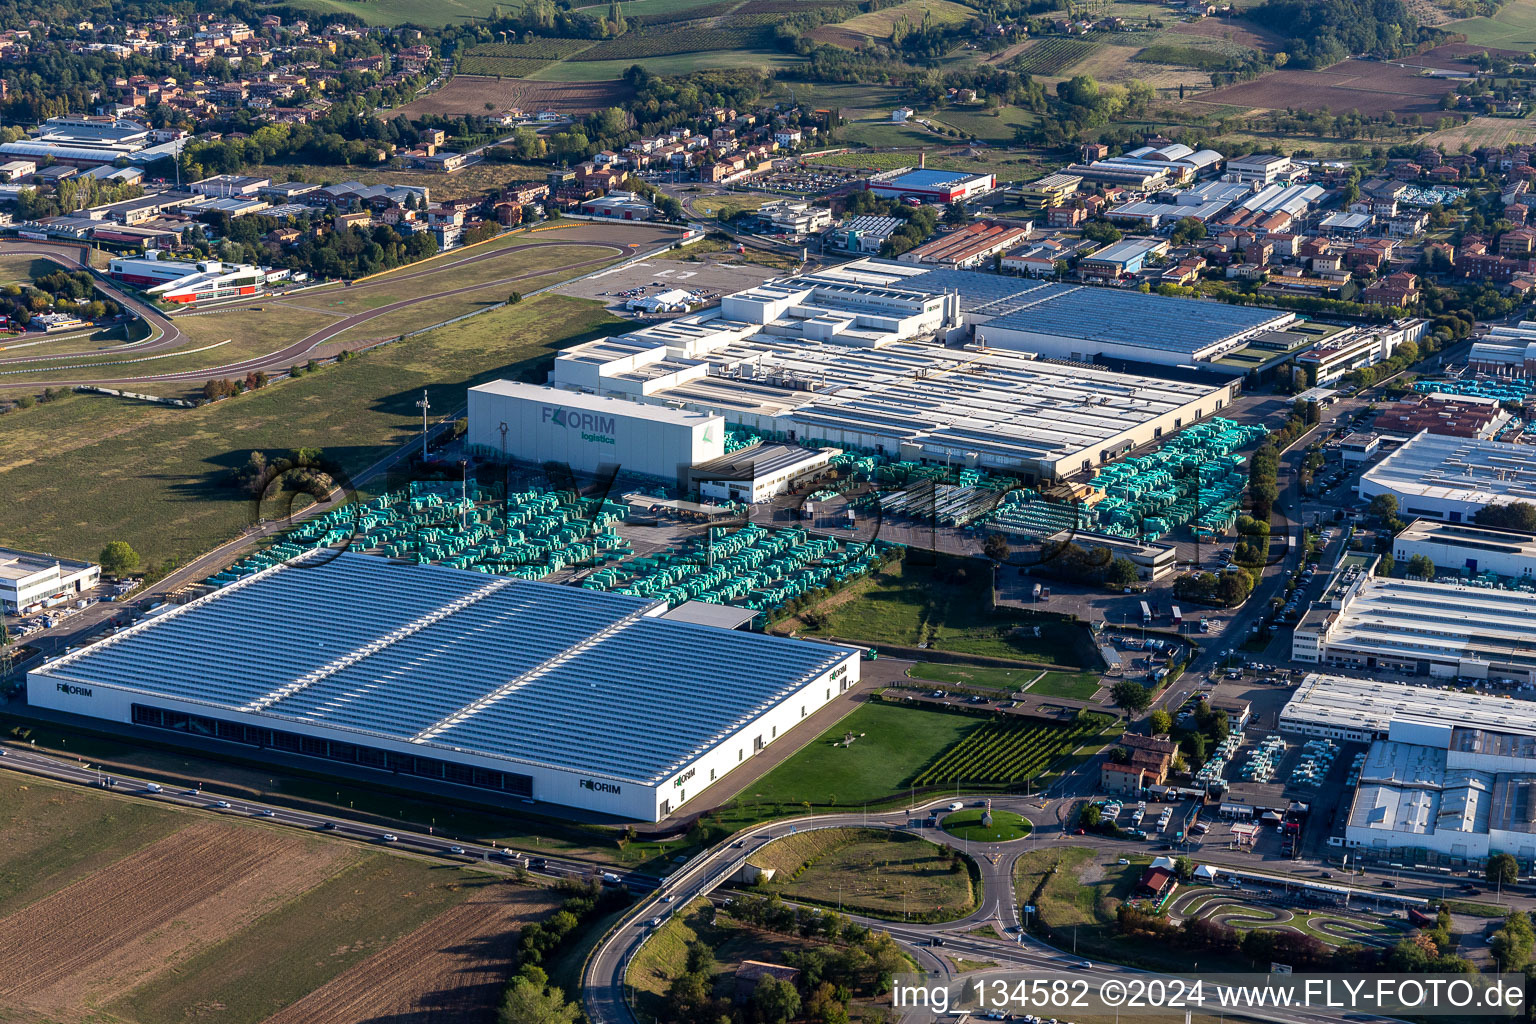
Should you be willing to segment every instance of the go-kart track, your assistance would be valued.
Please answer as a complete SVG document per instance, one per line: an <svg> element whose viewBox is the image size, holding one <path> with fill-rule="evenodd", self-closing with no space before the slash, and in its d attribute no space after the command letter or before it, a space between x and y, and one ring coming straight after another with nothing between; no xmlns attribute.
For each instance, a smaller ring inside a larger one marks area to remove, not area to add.
<svg viewBox="0 0 1536 1024"><path fill-rule="evenodd" d="M343 317L299 339L266 353L232 362L160 374L147 373L117 377L36 377L7 381L7 375L50 369L49 364L98 357L105 363L125 362L159 354L184 356L192 352L180 350L191 340L175 323L177 317L198 315L197 308L168 315L124 293L97 273L96 288L150 325L151 335L145 340L110 348L48 354L0 355L0 388L91 385L106 386L183 382L190 385L217 378L238 377L257 370L280 371L306 359L320 346L370 321L413 306L565 272L599 268L649 249L650 245L568 238L495 247L447 261L433 260L430 269L396 271L350 287L337 284L304 291L301 295L354 295L380 289L395 289L405 282L439 274L450 280L455 271L513 254L552 246L591 249L593 257L403 299ZM33 242L0 243L0 254L45 259L72 271L90 268L84 248ZM220 313L285 302L281 297L263 296L244 302L216 306ZM351 347L357 352L392 339L375 338ZM73 367L58 367L63 374Z"/></svg>

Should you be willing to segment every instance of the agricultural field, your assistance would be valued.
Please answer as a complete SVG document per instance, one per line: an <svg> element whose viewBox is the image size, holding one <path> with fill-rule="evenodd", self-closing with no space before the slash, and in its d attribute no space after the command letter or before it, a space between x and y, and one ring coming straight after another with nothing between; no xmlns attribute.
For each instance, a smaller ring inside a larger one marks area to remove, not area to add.
<svg viewBox="0 0 1536 1024"><path fill-rule="evenodd" d="M457 65L461 74L504 77L522 77L558 60L569 58L594 44L589 40L540 38L526 43L489 43L479 45L466 50Z"/></svg>
<svg viewBox="0 0 1536 1024"><path fill-rule="evenodd" d="M861 120L849 121L838 129L838 140L849 145L883 148L932 146L944 142L944 137L914 120L906 123L892 123L888 115ZM905 159L915 166L916 161L916 153L906 155ZM845 154L850 158L857 157L856 153Z"/></svg>
<svg viewBox="0 0 1536 1024"><path fill-rule="evenodd" d="M755 69L777 69L798 66L800 59L792 54L766 50L711 50L697 53L683 53L645 59L644 66L653 73L660 75L683 75L695 70L744 68ZM543 87L547 89L597 87L612 85L623 87L623 82L616 80L635 64L634 58L602 61L590 60L560 62L549 65L523 81L526 85Z"/></svg>
<svg viewBox="0 0 1536 1024"><path fill-rule="evenodd" d="M1357 110L1368 117L1393 112L1401 116L1417 113L1427 115L1438 114L1440 99L1453 88L1448 81L1419 76L1414 70L1381 63L1349 59L1322 71L1280 69L1253 80L1205 92L1186 101L1197 111L1210 106L1229 106L1244 109L1282 110L1286 109L1317 110L1325 107L1339 113Z"/></svg>
<svg viewBox="0 0 1536 1024"><path fill-rule="evenodd" d="M1173 41L1179 37L1188 37L1205 40L1218 40L1267 53L1273 52L1281 46L1283 39L1271 31L1245 19L1204 18L1191 21L1181 22L1170 27L1164 35L1165 41Z"/></svg>
<svg viewBox="0 0 1536 1024"><path fill-rule="evenodd" d="M680 54L693 54L717 50L730 51L769 47L772 42L772 31L766 27L703 28L699 27L644 35L629 34L599 43L583 50L570 59L572 63L621 60L630 61Z"/></svg>
<svg viewBox="0 0 1536 1024"><path fill-rule="evenodd" d="M414 404L424 386L434 407L446 413L462 407L466 387L500 377L537 379L558 348L612 332L623 323L607 315L598 303L548 294L229 401L181 411L103 396L77 395L7 416L0 437L0 487L8 494L7 542L65 556L94 557L109 540L126 539L150 564L169 558L184 560L238 534L253 516L248 500L230 483L230 473L253 448L281 451L300 446L324 448L355 474L419 432L420 416ZM46 464L34 455L45 443L52 454Z"/></svg>
<svg viewBox="0 0 1536 1024"><path fill-rule="evenodd" d="M26 1019L79 1019L103 1016L144 1024L179 1024L214 1004L228 1024L256 1024L319 989L343 992L354 971L384 961L415 966L392 971L362 1007L413 1012L459 998L459 975L482 977L478 990L465 992L461 1008L485 1013L507 969L509 949L495 955L497 937L552 910L556 901L542 891L518 887L490 875L377 851L320 836L256 824L240 816L184 811L32 779L0 778L0 816L7 840L0 848L0 877L6 881L0 906L0 1002ZM449 1022L474 1020L468 1015L448 1015ZM306 1013L305 1021L328 1018Z"/></svg>
<svg viewBox="0 0 1536 1024"><path fill-rule="evenodd" d="M920 25L926 15L935 24L941 25L962 23L975 16L975 11L949 0L907 0L896 5L860 15L845 21L818 27L810 33L811 38L818 42L856 49L872 41L890 39L896 24L904 19L913 26Z"/></svg>
<svg viewBox="0 0 1536 1024"><path fill-rule="evenodd" d="M1078 39L1063 37L1050 37L1037 40L1025 47L1011 63L1012 69L1028 74L1040 76L1059 76L1092 53L1098 48L1098 44Z"/></svg>
<svg viewBox="0 0 1536 1024"><path fill-rule="evenodd" d="M1474 149L1483 147L1500 148L1514 145L1536 143L1536 124L1529 120L1503 117L1481 117L1474 117L1463 123L1444 130L1429 133L1422 141L1425 146L1444 146L1447 152L1456 152L1464 144Z"/></svg>
<svg viewBox="0 0 1536 1024"><path fill-rule="evenodd" d="M1451 22L1443 27L1448 31L1464 34L1468 44L1481 47L1490 47L1523 52L1529 52L1536 48L1536 0L1511 0L1490 17L1480 17Z"/></svg>
<svg viewBox="0 0 1536 1024"><path fill-rule="evenodd" d="M489 17L495 4L489 0L369 0L365 3L354 0L296 0L295 6L319 13L346 13L358 16L370 25L393 25L412 23L424 26L441 26L465 20Z"/></svg>
<svg viewBox="0 0 1536 1024"><path fill-rule="evenodd" d="M1137 62L1161 64L1192 68L1204 71L1214 71L1228 68L1251 52L1241 48L1228 46L1172 43L1155 43L1138 51L1132 59Z"/></svg>
<svg viewBox="0 0 1536 1024"><path fill-rule="evenodd" d="M1061 725L1045 722L990 721L972 732L917 775L914 781L917 786L949 785L956 782L983 785L1016 785L1043 775L1055 760L1098 733L1104 724L1095 717L1072 725Z"/></svg>
<svg viewBox="0 0 1536 1024"><path fill-rule="evenodd" d="M886 830L849 828L820 830L792 835L771 843L748 858L752 865L774 869L775 877L763 887L790 901L811 903L877 917L902 919L904 912L923 920L952 920L973 911L979 895L969 875L944 847L914 836Z"/></svg>
<svg viewBox="0 0 1536 1024"><path fill-rule="evenodd" d="M553 107L563 112L584 113L624 104L632 97L632 90L619 78L624 68L612 71L611 80L599 80L596 70L610 71L607 63L588 65L589 76L566 82L456 75L440 89L398 108L398 112L413 120L427 114L454 116L484 113L487 102L500 111L516 106L528 111ZM427 177L443 184L468 172L451 175L432 174ZM563 62L546 66L535 74L546 74L567 67ZM510 175L500 181L510 180Z"/></svg>
<svg viewBox="0 0 1536 1024"><path fill-rule="evenodd" d="M934 115L934 120L957 129L979 140L995 144L1011 145L1014 141L1016 128L1031 126L1038 122L1040 116L1017 107L1007 106L992 112L979 108L947 108Z"/></svg>

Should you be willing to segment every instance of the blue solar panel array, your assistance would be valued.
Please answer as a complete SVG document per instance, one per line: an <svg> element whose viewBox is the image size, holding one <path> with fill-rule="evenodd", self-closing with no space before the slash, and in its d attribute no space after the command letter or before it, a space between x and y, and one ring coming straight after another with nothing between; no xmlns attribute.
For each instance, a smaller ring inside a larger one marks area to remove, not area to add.
<svg viewBox="0 0 1536 1024"><path fill-rule="evenodd" d="M242 712L274 723L297 722L577 771L597 772L648 783L663 779L848 657L849 652L823 644L739 632L646 616L648 599L428 565L405 565L350 552L316 567L285 566L226 588L193 605L46 666L56 678L206 704L235 721Z"/></svg>

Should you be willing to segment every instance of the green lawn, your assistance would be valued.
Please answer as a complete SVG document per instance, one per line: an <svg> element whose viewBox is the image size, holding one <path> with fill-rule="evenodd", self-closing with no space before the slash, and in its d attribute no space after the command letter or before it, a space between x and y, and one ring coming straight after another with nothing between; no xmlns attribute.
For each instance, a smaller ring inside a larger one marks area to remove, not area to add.
<svg viewBox="0 0 1536 1024"><path fill-rule="evenodd" d="M804 801L818 808L852 808L905 795L905 785L921 768L986 720L976 717L873 702L864 704L742 793L737 799L729 817L757 818L798 811ZM850 747L841 745L848 732L855 737Z"/></svg>
<svg viewBox="0 0 1536 1024"><path fill-rule="evenodd" d="M979 108L952 108L935 112L934 119L946 125L956 128L983 141L1004 144L1013 144L1016 127L1030 126L1038 122L1040 116L1017 107L1001 107L995 114Z"/></svg>
<svg viewBox="0 0 1536 1024"><path fill-rule="evenodd" d="M277 452L302 446L321 447L348 472L357 472L419 432L420 416L415 403L425 387L434 410L446 414L464 406L466 387L500 377L540 380L556 349L613 331L622 323L604 312L598 302L546 295L239 398L191 410L176 410L102 396L79 395L6 416L0 434L0 489L7 497L0 509L0 543L76 557L94 557L109 540L126 539L147 561L191 557L239 533L254 517L249 501L229 483L231 473L255 447Z"/></svg>
<svg viewBox="0 0 1536 1024"><path fill-rule="evenodd" d="M775 878L762 886L794 902L807 902L882 918L939 921L957 919L974 909L978 895L969 873L941 846L915 836L884 830L850 828L825 830L796 834L777 841L751 856L752 864L775 869Z"/></svg>
<svg viewBox="0 0 1536 1024"><path fill-rule="evenodd" d="M984 827L981 822L986 810L982 808L968 808L946 815L940 822L941 827L950 834L959 838L978 843L1004 842L1024 838L1032 829L1031 823L1021 815L1010 811L997 810L992 812L992 825Z"/></svg>
<svg viewBox="0 0 1536 1024"><path fill-rule="evenodd" d="M942 557L933 565L916 564L918 559L909 557L889 566L885 571L857 583L800 617L805 632L860 641L916 647L925 643L938 650L1080 669L1095 655L1085 626L1052 618L1036 618L1008 609L991 610L989 569L980 561Z"/></svg>
<svg viewBox="0 0 1536 1024"><path fill-rule="evenodd" d="M1025 689L1031 681L1042 675L1041 669L1017 669L982 666L924 663L916 663L907 673L912 678L985 689L991 689L1010 693Z"/></svg>
<svg viewBox="0 0 1536 1024"><path fill-rule="evenodd" d="M944 143L944 137L916 124L911 125L891 123L888 113L885 117L847 123L838 129L837 139L848 144L875 147L886 147L936 145ZM911 155L912 165L916 165L917 153Z"/></svg>
<svg viewBox="0 0 1536 1024"><path fill-rule="evenodd" d="M1478 17L1455 22L1442 26L1445 30L1465 34L1468 44L1521 51L1529 51L1536 47L1536 0L1513 0L1503 6L1491 17Z"/></svg>
<svg viewBox="0 0 1536 1024"><path fill-rule="evenodd" d="M255 1024L386 946L436 915L469 898L481 886L506 884L498 879L466 869L375 852L334 877L287 902L228 939L200 953L170 972L134 990L111 1009L142 1024L183 1024L191 1007L218 1007L218 1020L230 1024Z"/></svg>
<svg viewBox="0 0 1536 1024"><path fill-rule="evenodd" d="M1051 671L1046 673L1028 689L1031 694L1066 698L1080 700L1091 700L1100 686L1100 676L1093 673L1076 673Z"/></svg>

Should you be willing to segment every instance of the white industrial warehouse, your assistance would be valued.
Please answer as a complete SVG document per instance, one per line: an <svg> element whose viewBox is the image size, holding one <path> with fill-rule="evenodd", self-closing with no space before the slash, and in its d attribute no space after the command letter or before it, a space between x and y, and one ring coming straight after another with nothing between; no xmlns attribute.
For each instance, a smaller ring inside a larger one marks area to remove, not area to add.
<svg viewBox="0 0 1536 1024"><path fill-rule="evenodd" d="M429 565L402 564L366 555L326 551L319 559L278 565L33 670L26 681L29 704L153 732L212 739L465 787L517 801L540 801L628 819L660 820L776 740L859 679L859 652L837 645L768 636L664 618L665 602Z"/></svg>
<svg viewBox="0 0 1536 1024"><path fill-rule="evenodd" d="M593 473L605 466L619 466L629 472L685 484L690 466L724 455L725 422L720 416L511 381L501 380L471 388L468 393L469 444L506 458L538 462L558 462L579 473Z"/></svg>
<svg viewBox="0 0 1536 1024"><path fill-rule="evenodd" d="M1490 573L1515 579L1530 579L1536 575L1536 534L1464 524L1453 524L1421 519L1412 522L1393 538L1393 556L1398 564L1404 565L1413 557L1422 555L1431 559L1440 573Z"/></svg>
<svg viewBox="0 0 1536 1024"><path fill-rule="evenodd" d="M1383 493L1395 496L1403 514L1456 523L1470 521L1477 511L1489 504L1536 501L1536 448L1503 442L1435 434L1423 430L1362 475L1357 485L1360 498L1367 501Z"/></svg>
<svg viewBox="0 0 1536 1024"><path fill-rule="evenodd" d="M1281 714L1280 728L1312 735L1371 743L1351 805L1344 836L1345 845L1393 858L1413 849L1473 862L1497 852L1512 853L1529 866L1536 848L1536 705L1484 695L1325 675L1309 675Z"/></svg>
<svg viewBox="0 0 1536 1024"><path fill-rule="evenodd" d="M1292 630L1292 659L1301 662L1371 669L1385 669L1440 678L1536 680L1536 596L1522 591L1376 576L1359 566L1351 566L1329 583L1324 600L1315 604Z"/></svg>
<svg viewBox="0 0 1536 1024"><path fill-rule="evenodd" d="M1235 382L1172 380L1081 364L1069 365L966 341L968 324L1016 307L1036 284L987 275L860 261L824 273L770 282L724 298L719 308L567 349L558 355L548 383L559 390L528 398L529 406L562 402L561 391L600 397L570 398L613 416L628 409L638 416L700 414L795 443L878 451L914 461L1004 470L1034 482L1083 472L1221 411L1234 395ZM501 414L479 413L471 391L471 442L495 451L506 422L509 453L535 459L561 458L530 431L544 424L542 411L521 431ZM701 442L648 455L664 467L707 458Z"/></svg>

